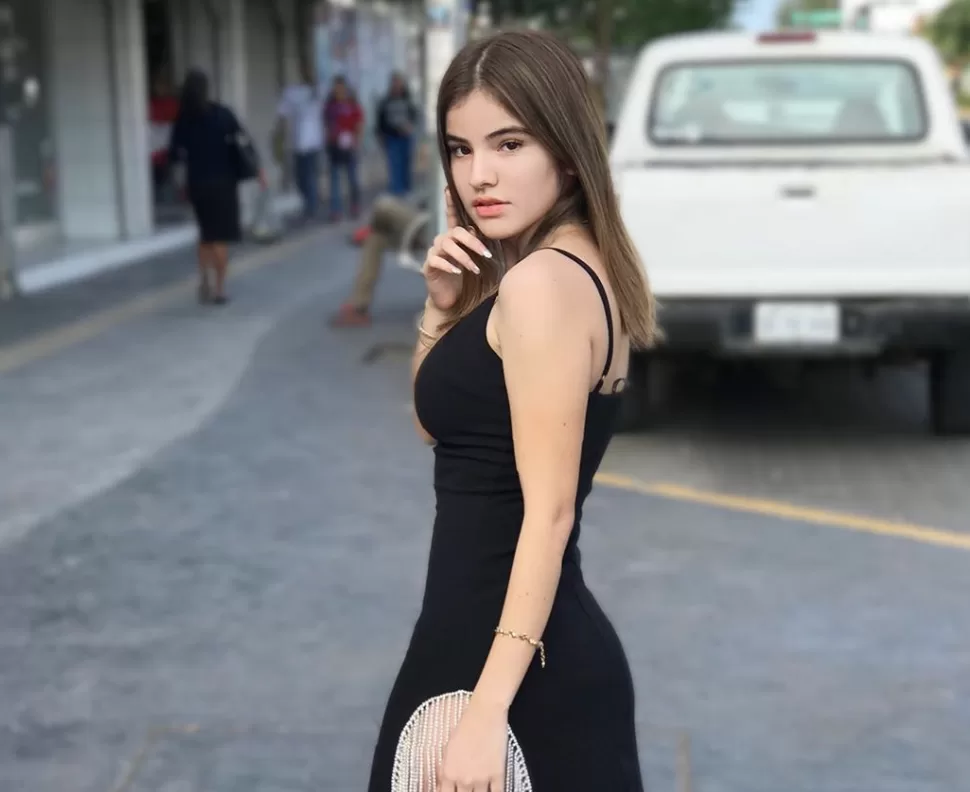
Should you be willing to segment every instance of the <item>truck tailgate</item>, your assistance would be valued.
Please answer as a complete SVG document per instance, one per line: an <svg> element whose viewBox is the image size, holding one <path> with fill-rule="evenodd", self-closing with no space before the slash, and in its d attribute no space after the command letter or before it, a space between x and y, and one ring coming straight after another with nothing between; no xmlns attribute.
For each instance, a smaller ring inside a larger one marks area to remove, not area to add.
<svg viewBox="0 0 970 792"><path fill-rule="evenodd" d="M914 165L758 166L663 165L624 169L616 175L623 216L646 267L657 297L869 297L970 295L970 166L950 163Z"/></svg>

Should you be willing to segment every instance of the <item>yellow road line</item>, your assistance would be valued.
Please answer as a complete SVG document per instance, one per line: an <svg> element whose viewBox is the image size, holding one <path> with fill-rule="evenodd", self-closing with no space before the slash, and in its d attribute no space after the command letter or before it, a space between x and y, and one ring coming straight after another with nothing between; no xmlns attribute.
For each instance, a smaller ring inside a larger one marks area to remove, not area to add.
<svg viewBox="0 0 970 792"><path fill-rule="evenodd" d="M29 339L6 347L0 347L0 375L76 345L99 335L105 331L131 319L149 314L193 293L197 286L197 276L193 275L182 280L132 299L122 304L105 309ZM246 256L232 263L230 273L237 277L288 257L319 240L319 234L303 236Z"/></svg>
<svg viewBox="0 0 970 792"><path fill-rule="evenodd" d="M715 507L732 511L756 514L793 521L827 526L876 535L899 538L933 545L970 551L970 535L923 526L848 513L802 506L781 501L719 493L663 482L648 482L617 474L603 472L596 475L596 482L605 486L675 500Z"/></svg>

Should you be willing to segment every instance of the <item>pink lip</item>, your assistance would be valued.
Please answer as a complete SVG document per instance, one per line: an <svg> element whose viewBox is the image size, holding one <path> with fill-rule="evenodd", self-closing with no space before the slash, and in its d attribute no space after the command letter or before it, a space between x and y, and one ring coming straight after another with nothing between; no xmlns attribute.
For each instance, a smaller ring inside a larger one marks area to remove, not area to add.
<svg viewBox="0 0 970 792"><path fill-rule="evenodd" d="M491 203L479 203L474 205L474 208L479 217L486 218L494 218L500 216L504 211L505 203L497 202L493 202Z"/></svg>

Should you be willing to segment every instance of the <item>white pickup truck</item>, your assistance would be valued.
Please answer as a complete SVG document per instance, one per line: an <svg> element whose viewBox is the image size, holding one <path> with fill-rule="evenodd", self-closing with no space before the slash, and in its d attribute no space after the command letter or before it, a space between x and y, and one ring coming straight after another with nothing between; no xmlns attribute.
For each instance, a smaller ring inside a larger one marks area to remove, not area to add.
<svg viewBox="0 0 970 792"><path fill-rule="evenodd" d="M790 31L762 35L727 32L674 36L649 44L639 56L616 121L611 147L611 162L624 218L641 255L659 302L664 341L651 354L633 358L627 415L628 426L645 420L643 389L654 356L851 357L868 360L927 359L932 426L939 434L970 434L970 157L941 61L928 43L913 37L864 33Z"/></svg>

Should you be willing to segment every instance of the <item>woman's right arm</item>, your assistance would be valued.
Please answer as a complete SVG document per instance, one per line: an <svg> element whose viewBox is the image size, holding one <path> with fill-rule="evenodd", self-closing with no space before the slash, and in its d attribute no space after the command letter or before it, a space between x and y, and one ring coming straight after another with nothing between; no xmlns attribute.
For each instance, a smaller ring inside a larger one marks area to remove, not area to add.
<svg viewBox="0 0 970 792"><path fill-rule="evenodd" d="M459 226L455 208L450 191L445 189L446 222L447 231L435 238L422 269L428 288L428 295L423 313L417 327L418 337L412 362L412 394L417 374L432 346L439 340L441 333L440 327L450 318L448 313L455 305L460 294L463 272L477 275L481 272L467 251L473 251L488 258L492 255L484 244L468 230ZM420 424L415 411L414 416L419 434L425 442L433 445L436 441ZM436 305L445 305L446 309L441 309Z"/></svg>
<svg viewBox="0 0 970 792"><path fill-rule="evenodd" d="M411 376L412 394L417 374L425 358L439 335L439 327L447 318L445 313L436 308L429 297L426 301L418 326L416 344L412 359ZM436 441L421 425L416 413L412 407L415 426L418 433L423 442L433 445Z"/></svg>
<svg viewBox="0 0 970 792"><path fill-rule="evenodd" d="M230 107L223 105L223 109L228 133L231 135L246 134L246 131L242 123L237 115Z"/></svg>

